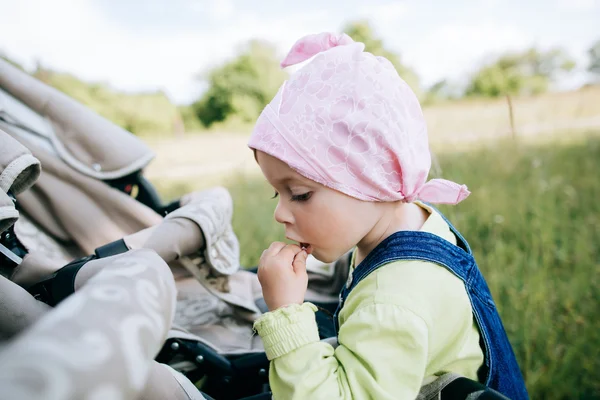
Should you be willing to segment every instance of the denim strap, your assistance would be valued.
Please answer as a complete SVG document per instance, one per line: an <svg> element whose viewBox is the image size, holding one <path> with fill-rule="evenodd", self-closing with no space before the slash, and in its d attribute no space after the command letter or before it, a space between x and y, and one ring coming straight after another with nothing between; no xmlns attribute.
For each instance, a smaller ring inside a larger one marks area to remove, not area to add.
<svg viewBox="0 0 600 400"><path fill-rule="evenodd" d="M469 281L469 274L475 262L470 248L467 242L447 219L442 214L438 212L448 225L457 240L457 246L438 236L427 232L417 231L400 231L393 234L380 243L351 273L347 282L340 292L339 303L334 316L334 324L337 335L339 331L339 313L343 306L346 299L350 293L364 278L377 269L392 262L403 260L421 260L435 263L445 267L466 283Z"/></svg>

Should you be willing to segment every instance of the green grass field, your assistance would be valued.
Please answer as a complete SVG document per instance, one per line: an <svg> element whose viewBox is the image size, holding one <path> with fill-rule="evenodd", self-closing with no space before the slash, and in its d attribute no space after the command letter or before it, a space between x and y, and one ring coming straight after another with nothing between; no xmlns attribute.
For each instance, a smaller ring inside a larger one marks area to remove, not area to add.
<svg viewBox="0 0 600 400"><path fill-rule="evenodd" d="M494 142L477 150L463 153L449 152L440 155L433 174L467 184L473 194L460 205L440 207L466 237L474 250L478 263L488 282L519 360L532 399L576 399L600 397L600 179L600 136L590 134L571 141L538 145L525 145L513 142ZM260 176L252 175L230 177L222 183L230 189L235 202L234 228L241 242L242 264L248 266L255 265L262 251L271 241L283 239L282 230L272 219L276 200L271 200L272 190ZM206 185L186 180L190 183L156 182L165 197L172 198Z"/></svg>

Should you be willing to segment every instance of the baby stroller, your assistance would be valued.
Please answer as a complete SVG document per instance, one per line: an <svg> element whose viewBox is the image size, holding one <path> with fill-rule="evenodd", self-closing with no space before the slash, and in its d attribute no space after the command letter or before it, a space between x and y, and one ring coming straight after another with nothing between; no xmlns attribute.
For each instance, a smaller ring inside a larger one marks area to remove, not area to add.
<svg viewBox="0 0 600 400"><path fill-rule="evenodd" d="M22 145L21 162L33 165L40 159L43 173L30 189L11 193L21 217L2 237L3 255L0 255L2 274L13 282L25 288L39 300L54 306L73 292L73 281L86 263L143 247L152 248L168 263L175 278L178 292L175 323L155 360L171 366L218 398L239 398L260 393L267 382L268 365L260 339L252 330L252 323L265 309L256 274L240 269L238 242L231 228L232 200L223 188L217 188L188 195L166 206L141 171L155 156L140 140L67 97L8 64L0 60L0 130ZM314 273L314 301L337 303L336 290L328 294L319 288L328 288L331 273Z"/></svg>
<svg viewBox="0 0 600 400"><path fill-rule="evenodd" d="M207 396L220 399L270 397L268 390L268 363L259 338L252 332L252 322L266 310L255 274L239 268L239 247L231 226L231 198L220 188L189 194L165 206L150 183L143 177L142 170L154 156L141 141L69 98L0 60L0 128L26 148L18 153L23 171L36 168L36 159L40 160L44 171L29 191L13 183L3 186L20 212L20 219L3 234L0 244L0 267L7 283L26 289L36 305L27 310L13 310L12 321L3 321L3 325L13 327L8 337L16 335L43 314L77 292L88 279L108 267L105 261L130 255L137 249L151 249L169 265L177 290L174 323L154 357L157 365L165 366L171 375L165 376L164 369L152 367L148 383L175 379L188 397L196 396L194 385ZM331 311L337 306L337 294L347 278L348 256L335 263L324 266L314 259L310 259L308 299ZM333 327L325 314L319 314L322 339L333 336ZM462 379L450 379L445 393L458 382ZM28 318L14 318L16 311L28 314Z"/></svg>

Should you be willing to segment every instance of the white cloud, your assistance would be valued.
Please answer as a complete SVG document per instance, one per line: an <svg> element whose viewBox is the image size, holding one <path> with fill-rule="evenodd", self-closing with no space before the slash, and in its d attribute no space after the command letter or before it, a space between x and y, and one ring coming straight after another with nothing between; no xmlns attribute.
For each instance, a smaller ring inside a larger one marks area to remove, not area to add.
<svg viewBox="0 0 600 400"><path fill-rule="evenodd" d="M574 12L591 11L595 9L600 9L600 0L556 0L556 5L559 10L566 11Z"/></svg>
<svg viewBox="0 0 600 400"><path fill-rule="evenodd" d="M407 3L400 1L395 1L393 2L367 6L361 9L360 15L364 18L374 22L374 25L387 24L395 22L404 17L410 12Z"/></svg>
<svg viewBox="0 0 600 400"><path fill-rule="evenodd" d="M174 33L164 32L149 39L132 30L114 25L95 9L90 0L57 0L50 2L43 0L20 0L3 6L0 28L0 48L13 58L29 67L39 58L45 66L74 73L83 79L110 82L113 86L126 90L144 90L163 89L177 102L191 101L203 85L197 81L198 73L207 69L234 55L237 47L251 38L260 38L273 41L283 53L301 36L325 28L329 30L327 14L323 12L308 13L269 20L256 14L236 14L225 24L217 30L178 31ZM231 3L223 2L212 11L217 15L224 17L233 11Z"/></svg>
<svg viewBox="0 0 600 400"><path fill-rule="evenodd" d="M502 0L482 0L481 3L483 5L487 7L495 7L499 5L504 1Z"/></svg>
<svg viewBox="0 0 600 400"><path fill-rule="evenodd" d="M475 67L481 65L487 55L513 50L520 50L531 46L534 41L533 36L513 26L507 25L499 25L492 23L480 23L469 25L455 25L451 24L442 26L436 29L420 41L419 46L407 50L404 54L404 58L407 64L413 66L418 72L424 84L429 85L442 77L459 78L466 72L466 66Z"/></svg>
<svg viewBox="0 0 600 400"><path fill-rule="evenodd" d="M123 90L148 90L163 89L176 102L186 102L195 98L203 86L197 79L199 73L233 56L239 46L251 38L259 38L274 42L282 57L298 38L310 33L339 30L353 12L348 10L331 13L316 10L278 15L265 15L259 10L245 13L235 8L231 0L214 1L211 6L204 2L191 3L203 6L211 17L221 22L213 29L205 28L200 24L192 30L163 28L148 35L148 30L138 30L117 24L96 8L94 0L20 0L3 3L0 30L0 50L31 68L37 58L48 67L71 72L84 79L105 81ZM425 84L430 84L443 77L458 77L469 68L479 64L486 54L526 48L534 44L537 38L515 26L498 21L484 21L474 24L450 24L438 27L423 36L408 37L399 34L398 21L404 20L413 12L403 1L376 5L365 9L363 15L373 21L377 31L391 48L400 48L405 63L416 69ZM569 50L577 49L577 54L583 54L587 42L575 38L561 39ZM571 0L577 2L586 2L591 0Z"/></svg>
<svg viewBox="0 0 600 400"><path fill-rule="evenodd" d="M222 20L232 15L234 11L234 5L232 0L212 0L209 4L209 13L213 18Z"/></svg>

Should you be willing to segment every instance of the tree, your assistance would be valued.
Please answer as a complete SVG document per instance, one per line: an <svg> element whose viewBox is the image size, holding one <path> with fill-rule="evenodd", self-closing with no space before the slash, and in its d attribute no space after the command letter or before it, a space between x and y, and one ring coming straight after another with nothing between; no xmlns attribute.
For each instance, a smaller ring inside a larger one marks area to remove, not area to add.
<svg viewBox="0 0 600 400"><path fill-rule="evenodd" d="M0 52L0 58L14 65L40 81L60 91L106 118L112 122L135 134L143 135L164 136L181 133L182 117L178 108L171 102L166 94L161 91L136 93L124 92L116 90L105 83L97 82L86 82L69 73L61 72L45 67L40 60L36 61L34 68L28 73L22 66Z"/></svg>
<svg viewBox="0 0 600 400"><path fill-rule="evenodd" d="M208 75L209 88L199 100L192 104L192 108L204 126L208 127L214 123L223 121L234 116L243 122L250 123L256 119L264 107L274 96L287 75L280 67L274 47L264 42L254 40L250 42L238 57L210 71Z"/></svg>
<svg viewBox="0 0 600 400"><path fill-rule="evenodd" d="M364 20L348 23L342 31L347 34L356 41L361 42L365 44L365 50L376 56L382 56L388 59L396 69L398 73L409 85L419 97L422 93L420 88L418 76L413 70L402 63L399 55L391 51L385 47L382 40L376 36L369 22Z"/></svg>
<svg viewBox="0 0 600 400"><path fill-rule="evenodd" d="M441 101L456 99L462 96L463 89L456 84L446 79L443 79L438 81L429 87L426 91L421 101L422 105L429 105Z"/></svg>
<svg viewBox="0 0 600 400"><path fill-rule="evenodd" d="M550 84L560 73L572 70L575 66L574 62L562 49L553 49L543 52L533 48L519 53L509 53L501 56L491 64L483 66L473 77L467 89L465 94L469 96L475 96L496 97L504 95L531 94L538 94L547 91Z"/></svg>
<svg viewBox="0 0 600 400"><path fill-rule="evenodd" d="M58 72L42 66L38 63L36 70L31 74L37 79L62 92L116 124L135 134L150 136L169 136L174 133L181 118L178 108L170 101L166 94L160 91L152 92L127 93L116 90L107 84L98 82L86 82L71 74L62 72Z"/></svg>
<svg viewBox="0 0 600 400"><path fill-rule="evenodd" d="M590 63L588 67L588 71L597 75L600 77L600 40L597 40L588 51L590 59Z"/></svg>

